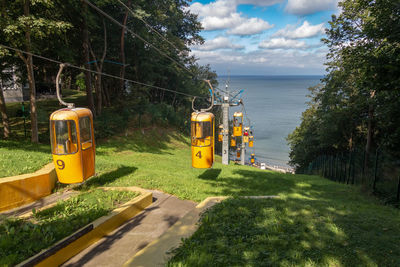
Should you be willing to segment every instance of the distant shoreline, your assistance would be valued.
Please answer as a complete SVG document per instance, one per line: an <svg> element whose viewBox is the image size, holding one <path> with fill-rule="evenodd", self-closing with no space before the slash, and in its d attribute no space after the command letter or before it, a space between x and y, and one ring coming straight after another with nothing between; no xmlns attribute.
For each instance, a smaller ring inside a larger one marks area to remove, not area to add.
<svg viewBox="0 0 400 267"><path fill-rule="evenodd" d="M306 75L253 75L255 74L249 75L229 75L223 74L225 75L218 75L218 79L220 77L259 77L257 78L264 77L269 77L274 78L272 77L281 78L286 78L291 77L295 78L304 77L311 77L316 78L314 77L322 78L325 76L323 75L314 74Z"/></svg>

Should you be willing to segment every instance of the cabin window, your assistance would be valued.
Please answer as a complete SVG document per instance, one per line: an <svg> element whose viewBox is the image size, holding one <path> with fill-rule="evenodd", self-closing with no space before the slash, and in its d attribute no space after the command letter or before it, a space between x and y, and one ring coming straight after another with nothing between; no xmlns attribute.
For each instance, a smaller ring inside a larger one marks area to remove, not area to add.
<svg viewBox="0 0 400 267"><path fill-rule="evenodd" d="M80 135L82 150L88 149L88 148L92 147L92 136L91 121L89 117L87 116L79 119L79 123Z"/></svg>
<svg viewBox="0 0 400 267"><path fill-rule="evenodd" d="M59 155L72 154L77 152L78 148L76 128L75 122L71 120L57 120L55 121L51 121L50 130L51 128L51 139L52 153Z"/></svg>
<svg viewBox="0 0 400 267"><path fill-rule="evenodd" d="M213 124L209 121L201 122L196 122L192 121L191 129L192 135L192 145L197 146L210 146L211 144L211 138L213 134L212 125Z"/></svg>
<svg viewBox="0 0 400 267"><path fill-rule="evenodd" d="M240 116L234 116L234 122L233 120L234 126L235 127L240 127L242 123L242 117Z"/></svg>

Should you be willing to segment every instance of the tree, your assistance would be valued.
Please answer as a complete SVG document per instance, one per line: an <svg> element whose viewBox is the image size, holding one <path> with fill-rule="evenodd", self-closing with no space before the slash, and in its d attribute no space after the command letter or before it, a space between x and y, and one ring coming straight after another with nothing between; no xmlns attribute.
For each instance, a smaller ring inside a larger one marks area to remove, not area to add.
<svg viewBox="0 0 400 267"><path fill-rule="evenodd" d="M346 0L339 3L343 12L338 16L332 16L330 27L327 31L327 38L323 40L329 48L326 65L328 73L323 80L323 87L316 91L311 101L314 105L315 111L313 116L303 117L302 131L297 130L289 137L289 142L293 148L291 152L292 163L304 167L315 157L327 151L333 153L352 149L356 145L360 147L364 144L365 152L365 159L369 159L369 153L373 147L385 146L388 152L400 154L393 149L393 145L400 131L400 124L396 124L396 116L392 116L395 111L399 111L398 102L392 100L397 97L400 85L400 48L398 44L400 37L400 6L396 1L384 0ZM319 145L319 151L315 156L304 150L297 150L298 147L308 146L306 135L313 130ZM312 123L305 124L306 120L319 124L318 128L311 128ZM368 160L365 160L365 171L368 167ZM308 155L298 155L304 152Z"/></svg>
<svg viewBox="0 0 400 267"><path fill-rule="evenodd" d="M10 133L11 133L9 125L9 121L8 119L6 107L2 88L0 88L0 111L2 118L2 122L4 130L4 132L3 134L5 139L9 138Z"/></svg>
<svg viewBox="0 0 400 267"><path fill-rule="evenodd" d="M6 6L2 6L2 12L1 27L7 43L14 47L25 51L27 53L16 52L19 57L24 63L27 73L30 92L31 142L38 142L38 127L36 101L36 88L32 53L39 51L44 39L64 33L70 27L69 23L59 20L52 19L55 7L53 1L43 0L36 0L32 2L29 0L12 1Z"/></svg>

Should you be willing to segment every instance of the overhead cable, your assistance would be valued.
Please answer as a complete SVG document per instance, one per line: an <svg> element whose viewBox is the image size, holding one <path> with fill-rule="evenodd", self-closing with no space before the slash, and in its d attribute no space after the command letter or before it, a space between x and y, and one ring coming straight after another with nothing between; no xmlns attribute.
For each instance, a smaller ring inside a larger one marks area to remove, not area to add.
<svg viewBox="0 0 400 267"><path fill-rule="evenodd" d="M149 42L139 35L119 22L111 16L89 1L87 0L82 0L85 2L99 13L106 17L114 23L125 29L132 35L140 40L144 43L158 52L158 53L167 58L182 68L186 71L193 76L195 76L186 66L181 63L180 63L162 51L151 43Z"/></svg>
<svg viewBox="0 0 400 267"><path fill-rule="evenodd" d="M136 18L143 22L148 28L159 36L164 40L178 51L180 51L182 50L178 48L171 42L158 31L148 23L141 17L136 14L125 4L120 0L117 0L120 4Z"/></svg>
<svg viewBox="0 0 400 267"><path fill-rule="evenodd" d="M140 85L152 88L170 92L190 97L205 98L207 97L202 96L198 96L185 93L170 89L157 86L144 83L132 80L119 77L114 75L96 71L88 69L67 63L68 67L90 72L95 74L99 74L104 76L109 77L116 79L121 80ZM33 56L47 61L59 64L66 64L66 63L56 60L28 52L23 50L0 44L0 48L1 47L15 51L21 53Z"/></svg>

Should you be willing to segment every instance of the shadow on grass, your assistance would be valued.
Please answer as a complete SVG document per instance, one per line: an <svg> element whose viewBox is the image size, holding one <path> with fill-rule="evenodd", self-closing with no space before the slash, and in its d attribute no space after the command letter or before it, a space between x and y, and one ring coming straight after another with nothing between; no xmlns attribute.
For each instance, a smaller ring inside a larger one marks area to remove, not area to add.
<svg viewBox="0 0 400 267"><path fill-rule="evenodd" d="M223 170L219 169L209 169L205 171L200 175L197 177L204 180L216 180L221 172Z"/></svg>
<svg viewBox="0 0 400 267"><path fill-rule="evenodd" d="M242 176L240 178L234 177L219 177L217 181L210 180L206 181L214 188L219 188L218 195L231 196L243 196L266 195L276 195L280 193L286 192L295 186L295 181L284 177L286 175L272 172L265 172L245 170L234 170L233 174ZM215 192L205 192L208 194L215 195Z"/></svg>
<svg viewBox="0 0 400 267"><path fill-rule="evenodd" d="M96 152L99 155L104 155L108 154L111 149L112 153L127 151L142 152L158 154L173 154L167 151L168 150L175 147L177 148L186 147L189 145L188 141L181 135L176 133L172 130L159 128L146 129L148 130L142 129L136 130L130 133L126 136L118 136L111 139L107 141L100 141L98 146L104 149Z"/></svg>
<svg viewBox="0 0 400 267"><path fill-rule="evenodd" d="M15 149L27 151L39 152L51 154L51 150L49 145L32 143L28 141L3 140L0 140L0 148L10 150L15 150Z"/></svg>
<svg viewBox="0 0 400 267"><path fill-rule="evenodd" d="M44 210L35 213L32 220L16 219L7 220L0 224L0 241L3 245L0 251L0 266L14 266L18 263L41 251L41 250L49 247L59 240L60 240L71 234L80 228L107 214L114 209L116 204L125 202L131 200L134 194L123 197L121 193L101 192L97 191L79 195L68 200L59 202L54 206ZM11 232L7 229L13 229Z"/></svg>
<svg viewBox="0 0 400 267"><path fill-rule="evenodd" d="M390 207L385 207L362 195L356 188L327 181L319 177L244 170L238 170L233 173L243 176L239 179L224 177L218 178L218 183L223 185L222 195L281 195L283 199L230 199L216 206L203 216L201 226L195 234L184 242L182 246L175 251L176 255L167 266L193 266L235 266L394 266L400 266L400 245L396 240L400 234L400 211ZM210 181L208 183L217 186L217 182Z"/></svg>
<svg viewBox="0 0 400 267"><path fill-rule="evenodd" d="M93 177L85 182L85 183L74 189L84 191L93 188L106 185L113 182L118 179L135 172L138 169L135 167L126 166L122 166L117 169L103 174L97 177Z"/></svg>

